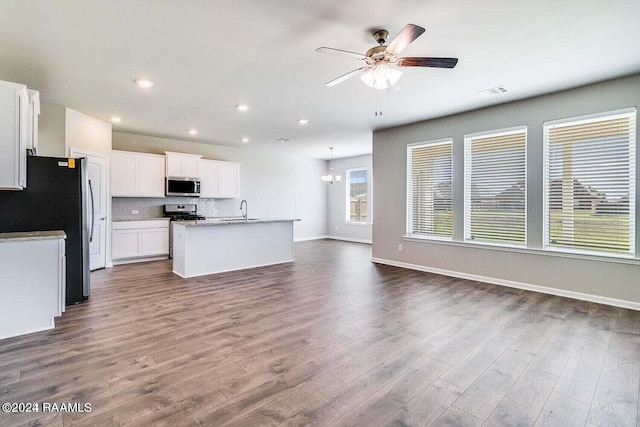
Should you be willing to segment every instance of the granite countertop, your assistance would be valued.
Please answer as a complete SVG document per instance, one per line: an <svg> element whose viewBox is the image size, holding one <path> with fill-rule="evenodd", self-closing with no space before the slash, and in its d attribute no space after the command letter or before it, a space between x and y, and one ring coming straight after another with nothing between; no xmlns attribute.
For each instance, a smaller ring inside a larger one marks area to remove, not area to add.
<svg viewBox="0 0 640 427"><path fill-rule="evenodd" d="M261 223L280 222L284 222L301 221L301 219L268 218L261 219L259 218L249 218L248 222L242 218L209 218L204 220L180 221L173 224L178 224L186 226L210 226L225 225L246 224Z"/></svg>
<svg viewBox="0 0 640 427"><path fill-rule="evenodd" d="M160 220L165 220L169 221L171 219L167 217L126 217L124 218L114 218L113 217L112 222L135 221L141 221Z"/></svg>
<svg viewBox="0 0 640 427"><path fill-rule="evenodd" d="M52 230L50 231L40 231L22 232L18 232L0 233L0 243L20 241L49 240L58 239L66 239L66 235L64 231L60 230Z"/></svg>

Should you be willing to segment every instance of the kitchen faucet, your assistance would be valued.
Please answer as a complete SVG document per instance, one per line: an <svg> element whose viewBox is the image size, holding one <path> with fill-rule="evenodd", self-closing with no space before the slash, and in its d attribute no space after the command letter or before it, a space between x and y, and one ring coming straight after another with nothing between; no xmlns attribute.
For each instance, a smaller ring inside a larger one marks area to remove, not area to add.
<svg viewBox="0 0 640 427"><path fill-rule="evenodd" d="M246 200L242 200L241 203L240 208L241 212L244 204L244 208L245 208L243 216L244 216L245 222L248 222L248 204Z"/></svg>

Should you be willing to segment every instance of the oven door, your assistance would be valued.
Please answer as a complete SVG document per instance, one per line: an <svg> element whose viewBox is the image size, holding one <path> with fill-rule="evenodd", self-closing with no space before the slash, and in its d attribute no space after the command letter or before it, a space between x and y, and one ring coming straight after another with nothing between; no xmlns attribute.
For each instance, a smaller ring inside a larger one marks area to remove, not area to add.
<svg viewBox="0 0 640 427"><path fill-rule="evenodd" d="M166 196L200 197L200 180L196 178L188 178L168 177L166 180Z"/></svg>

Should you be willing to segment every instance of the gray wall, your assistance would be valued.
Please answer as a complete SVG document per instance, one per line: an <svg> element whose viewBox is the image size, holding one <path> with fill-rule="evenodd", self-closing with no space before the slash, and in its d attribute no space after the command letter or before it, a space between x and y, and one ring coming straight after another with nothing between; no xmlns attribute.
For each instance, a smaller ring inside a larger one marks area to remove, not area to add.
<svg viewBox="0 0 640 427"><path fill-rule="evenodd" d="M637 106L640 101L640 74L576 89L385 130L375 132L373 137L374 197L373 258L392 263L464 277L481 278L495 283L552 288L551 292L562 294L580 293L594 295L596 300L617 299L635 303L634 307L640 308L640 264L638 260L622 261L596 257L565 256L542 251L543 183L542 171L543 159L543 122L558 119ZM465 134L508 128L526 124L528 131L527 148L528 210L527 215L528 249L518 251L463 243L463 147ZM406 147L408 143L440 139L452 136L454 143L453 179L454 227L454 242L416 241L402 239L406 229ZM640 227L636 226L636 248L640 248ZM399 244L403 244L403 251L399 252ZM637 196L636 212L639 204Z"/></svg>
<svg viewBox="0 0 640 427"><path fill-rule="evenodd" d="M42 156L61 157L66 156L65 147L65 123L66 111L65 107L51 104L41 103L41 113L38 119L38 136L39 140L38 147L38 155Z"/></svg>
<svg viewBox="0 0 640 427"><path fill-rule="evenodd" d="M239 215L240 200L247 199L250 217L275 218L298 218L303 220L294 224L294 238L299 239L312 238L326 235L327 192L320 178L325 173L326 161L288 154L283 150L272 150L249 146L237 148L117 132L113 132L112 145L114 150L119 150L160 154L170 151L204 155L202 158L240 162L240 199L218 199L207 202L199 202L201 211L209 215ZM113 216L123 216L131 207L140 206L140 212L156 212L163 203L171 203L173 199L129 199L119 198L114 200Z"/></svg>
<svg viewBox="0 0 640 427"><path fill-rule="evenodd" d="M340 183L328 184L328 197L329 197L327 214L328 234L331 238L348 240L371 243L372 239L372 228L371 224L364 225L360 224L346 223L346 170L353 168L366 167L368 172L368 211L367 213L370 223L371 219L372 194L371 190L372 186L372 155L365 155L333 160L331 164L333 168L333 173L342 176L342 180Z"/></svg>

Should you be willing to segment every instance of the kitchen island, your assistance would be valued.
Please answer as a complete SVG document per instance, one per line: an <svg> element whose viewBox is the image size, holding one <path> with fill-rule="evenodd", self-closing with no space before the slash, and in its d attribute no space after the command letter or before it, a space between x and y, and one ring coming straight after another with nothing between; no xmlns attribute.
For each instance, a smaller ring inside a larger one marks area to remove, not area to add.
<svg viewBox="0 0 640 427"><path fill-rule="evenodd" d="M185 278L289 262L294 260L293 235L293 222L300 219L213 219L175 222L173 226L173 273Z"/></svg>

